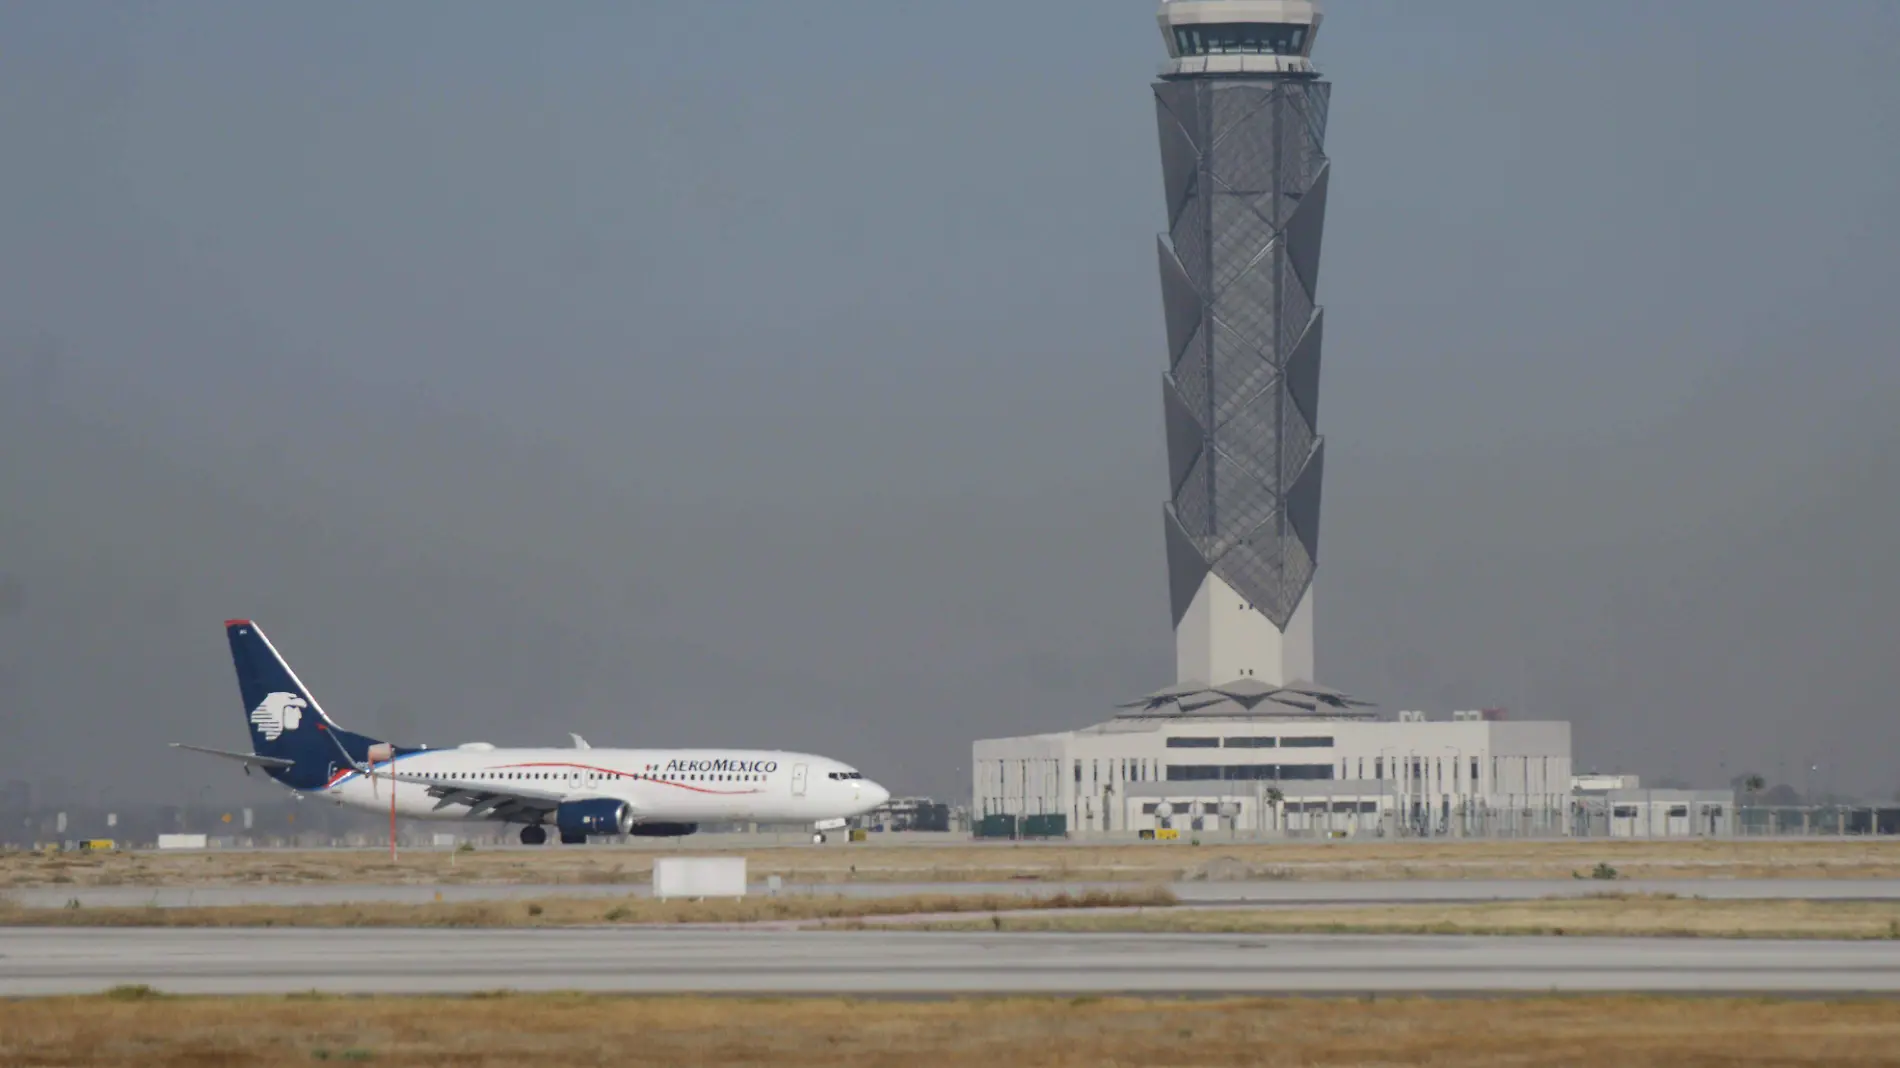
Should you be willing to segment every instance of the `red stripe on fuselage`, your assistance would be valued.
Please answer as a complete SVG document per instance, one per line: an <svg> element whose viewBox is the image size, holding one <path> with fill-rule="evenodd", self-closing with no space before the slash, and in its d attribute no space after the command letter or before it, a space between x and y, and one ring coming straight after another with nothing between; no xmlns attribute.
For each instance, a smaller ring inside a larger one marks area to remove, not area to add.
<svg viewBox="0 0 1900 1068"><path fill-rule="evenodd" d="M575 768L594 771L631 780L673 786L691 791L708 794L728 796L763 793L767 791L756 788L737 790L727 790L711 789L669 779L656 778L597 766L558 762L527 762L510 765L501 765L497 768Z"/></svg>

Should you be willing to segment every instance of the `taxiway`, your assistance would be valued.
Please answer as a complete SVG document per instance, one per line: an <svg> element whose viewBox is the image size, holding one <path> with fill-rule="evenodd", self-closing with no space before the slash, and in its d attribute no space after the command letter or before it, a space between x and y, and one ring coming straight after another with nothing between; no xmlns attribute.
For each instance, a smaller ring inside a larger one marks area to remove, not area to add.
<svg viewBox="0 0 1900 1068"><path fill-rule="evenodd" d="M96 992L121 984L145 984L173 993L459 993L494 989L782 994L1133 993L1453 993L1566 991L1900 993L1900 942L1542 938L833 932L689 928L471 929L160 929L0 928L0 997Z"/></svg>

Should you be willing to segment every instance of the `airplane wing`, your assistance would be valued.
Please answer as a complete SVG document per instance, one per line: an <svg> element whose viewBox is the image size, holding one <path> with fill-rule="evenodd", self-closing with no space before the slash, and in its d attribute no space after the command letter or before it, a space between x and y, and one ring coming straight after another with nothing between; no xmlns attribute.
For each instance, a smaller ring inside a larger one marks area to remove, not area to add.
<svg viewBox="0 0 1900 1068"><path fill-rule="evenodd" d="M173 747L214 756L239 762L249 766L254 766L270 769L280 769L293 767L295 762L291 760L246 753L233 752L179 743L169 743Z"/></svg>
<svg viewBox="0 0 1900 1068"><path fill-rule="evenodd" d="M436 799L438 811L454 805L467 806L463 818L495 820L509 822L538 822L551 816L565 797L564 793L513 786L502 788L498 784L444 779L428 776L396 774L380 771L373 777L386 781L392 778L399 783L424 787L428 796Z"/></svg>

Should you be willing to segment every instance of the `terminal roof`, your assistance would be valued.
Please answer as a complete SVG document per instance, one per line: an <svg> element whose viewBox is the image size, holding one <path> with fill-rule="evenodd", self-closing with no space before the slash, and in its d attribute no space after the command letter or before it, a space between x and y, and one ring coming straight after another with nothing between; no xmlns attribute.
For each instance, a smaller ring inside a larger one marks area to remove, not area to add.
<svg viewBox="0 0 1900 1068"><path fill-rule="evenodd" d="M1268 716L1292 718L1374 719L1373 703L1358 700L1335 689L1300 680L1278 686L1253 678L1245 678L1214 686L1189 680L1117 706L1125 710L1116 718L1224 718Z"/></svg>

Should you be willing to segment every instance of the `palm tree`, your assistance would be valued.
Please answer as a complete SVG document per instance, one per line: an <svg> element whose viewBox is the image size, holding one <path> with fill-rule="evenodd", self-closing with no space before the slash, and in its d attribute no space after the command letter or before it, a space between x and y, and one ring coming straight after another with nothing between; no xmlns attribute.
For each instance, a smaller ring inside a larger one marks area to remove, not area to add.
<svg viewBox="0 0 1900 1068"><path fill-rule="evenodd" d="M1745 807L1753 808L1757 796L1767 785L1764 777L1755 773L1748 773L1742 778L1741 785L1744 791ZM1738 818L1737 825L1742 833L1746 833L1746 826Z"/></svg>
<svg viewBox="0 0 1900 1068"><path fill-rule="evenodd" d="M1274 814L1275 827L1277 830L1281 822L1280 815L1280 807L1284 800L1283 792L1277 787L1269 787L1264 795Z"/></svg>

